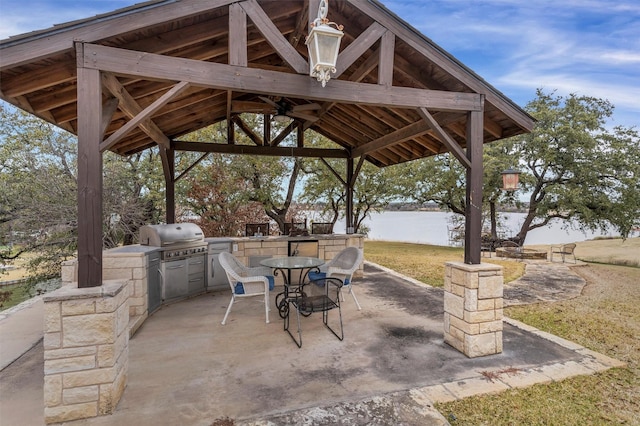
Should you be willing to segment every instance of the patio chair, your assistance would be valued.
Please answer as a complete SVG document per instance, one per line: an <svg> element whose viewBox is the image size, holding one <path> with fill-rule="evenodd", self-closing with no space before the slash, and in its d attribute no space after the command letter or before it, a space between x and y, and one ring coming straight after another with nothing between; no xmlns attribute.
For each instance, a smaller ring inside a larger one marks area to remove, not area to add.
<svg viewBox="0 0 640 426"><path fill-rule="evenodd" d="M504 249L508 253L507 257L514 258L519 261L523 259L523 250L521 246L517 243L513 241L509 240L505 240L500 243L500 247Z"/></svg>
<svg viewBox="0 0 640 426"><path fill-rule="evenodd" d="M330 223L314 222L312 223L311 224L311 234L332 234L333 232L333 223L329 222Z"/></svg>
<svg viewBox="0 0 640 426"><path fill-rule="evenodd" d="M553 262L553 254L560 254L563 264L567 256L572 256L574 260L574 263L578 263L577 262L574 251L576 247L576 243L566 244L558 246L551 246L550 262Z"/></svg>
<svg viewBox="0 0 640 426"><path fill-rule="evenodd" d="M234 303L237 298L257 297L256 296L264 297L266 323L269 323L269 291L274 289L275 280L270 267L259 267L249 268L242 264L233 254L226 252L219 253L219 260L220 264L225 271L231 288L232 296L228 307L221 324L224 325Z"/></svg>
<svg viewBox="0 0 640 426"><path fill-rule="evenodd" d="M307 231L307 227L306 222L284 222L284 235L304 235Z"/></svg>
<svg viewBox="0 0 640 426"><path fill-rule="evenodd" d="M245 236L269 236L269 223L267 222L265 223L247 223L245 226Z"/></svg>
<svg viewBox="0 0 640 426"><path fill-rule="evenodd" d="M362 309L353 291L352 282L353 273L358 269L363 260L363 251L356 247L347 247L340 252L331 260L319 268L319 272L310 271L308 275L310 280L322 279L326 277L337 278L343 280L343 288L347 287L355 302L358 310ZM341 294L344 302L344 293Z"/></svg>
<svg viewBox="0 0 640 426"><path fill-rule="evenodd" d="M299 348L301 348L302 344L301 315L307 317L316 312L322 312L323 324L342 342L344 335L340 304L340 291L343 285L342 281L337 278L322 278L315 280L311 280L301 286L296 291L295 296L288 299L288 314L284 319L284 329L288 333ZM339 330L332 328L329 324L329 311L338 309L339 323ZM290 318L294 310L296 313L298 339L289 330Z"/></svg>

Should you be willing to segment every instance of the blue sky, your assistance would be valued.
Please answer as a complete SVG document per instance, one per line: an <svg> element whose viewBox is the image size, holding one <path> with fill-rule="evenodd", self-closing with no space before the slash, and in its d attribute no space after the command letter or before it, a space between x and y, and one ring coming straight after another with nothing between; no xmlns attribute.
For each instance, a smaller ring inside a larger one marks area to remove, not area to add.
<svg viewBox="0 0 640 426"><path fill-rule="evenodd" d="M573 93L607 99L616 107L611 125L640 126L640 0L381 0L387 7L455 57L521 106L534 98L537 87L564 95ZM0 0L0 39L132 5L139 2L134 0Z"/></svg>

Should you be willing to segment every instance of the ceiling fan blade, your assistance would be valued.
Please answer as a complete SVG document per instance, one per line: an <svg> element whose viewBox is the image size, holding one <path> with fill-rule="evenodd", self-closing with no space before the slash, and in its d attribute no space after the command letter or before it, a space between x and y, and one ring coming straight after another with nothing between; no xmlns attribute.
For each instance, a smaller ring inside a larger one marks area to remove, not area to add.
<svg viewBox="0 0 640 426"><path fill-rule="evenodd" d="M309 113L293 111L291 111L286 114L289 115L289 116L305 120L314 122L320 119L320 117L316 115Z"/></svg>
<svg viewBox="0 0 640 426"><path fill-rule="evenodd" d="M277 110L271 106L261 102L245 101L231 101L231 108L232 112L239 113L255 113L270 114L275 112Z"/></svg>
<svg viewBox="0 0 640 426"><path fill-rule="evenodd" d="M263 96L259 96L259 99L271 105L276 108L280 108L281 107L277 102L273 100Z"/></svg>
<svg viewBox="0 0 640 426"><path fill-rule="evenodd" d="M296 105L292 107L292 111L296 112L305 111L318 110L322 108L321 104L315 103L310 103L306 104Z"/></svg>

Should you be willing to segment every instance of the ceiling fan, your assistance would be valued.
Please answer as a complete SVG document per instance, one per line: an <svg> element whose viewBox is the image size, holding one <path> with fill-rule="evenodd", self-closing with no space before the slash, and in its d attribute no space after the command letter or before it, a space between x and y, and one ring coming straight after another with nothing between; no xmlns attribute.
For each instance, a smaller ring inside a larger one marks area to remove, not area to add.
<svg viewBox="0 0 640 426"><path fill-rule="evenodd" d="M292 104L284 98L271 99L263 96L258 97L264 102L246 101L232 101L231 108L232 112L241 113L249 113L270 114L274 116L274 120L279 121L286 121L286 117L312 121L317 121L320 117L313 111L321 109L321 105L315 103L311 103L296 105Z"/></svg>

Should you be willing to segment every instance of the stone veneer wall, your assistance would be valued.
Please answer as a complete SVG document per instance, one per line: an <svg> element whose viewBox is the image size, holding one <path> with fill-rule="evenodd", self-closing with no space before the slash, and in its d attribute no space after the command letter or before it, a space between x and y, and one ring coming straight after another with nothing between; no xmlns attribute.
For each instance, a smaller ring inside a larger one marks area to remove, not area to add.
<svg viewBox="0 0 640 426"><path fill-rule="evenodd" d="M108 250L103 253L103 280L124 280L126 283L126 290L129 296L129 333L131 338L147 317L148 313L147 268L148 257L143 253L120 253ZM62 263L62 286L68 285L77 286L77 260L71 260Z"/></svg>
<svg viewBox="0 0 640 426"><path fill-rule="evenodd" d="M107 281L101 287L79 288L67 285L55 291L44 295L44 404L45 423L57 423L108 414L114 410L126 386L128 369L129 313L127 284L122 281Z"/></svg>
<svg viewBox="0 0 640 426"><path fill-rule="evenodd" d="M503 275L501 266L489 264L470 265L458 262L448 262L445 267L444 300L444 341L470 357L477 357L500 353L503 349L502 341L503 319Z"/></svg>

